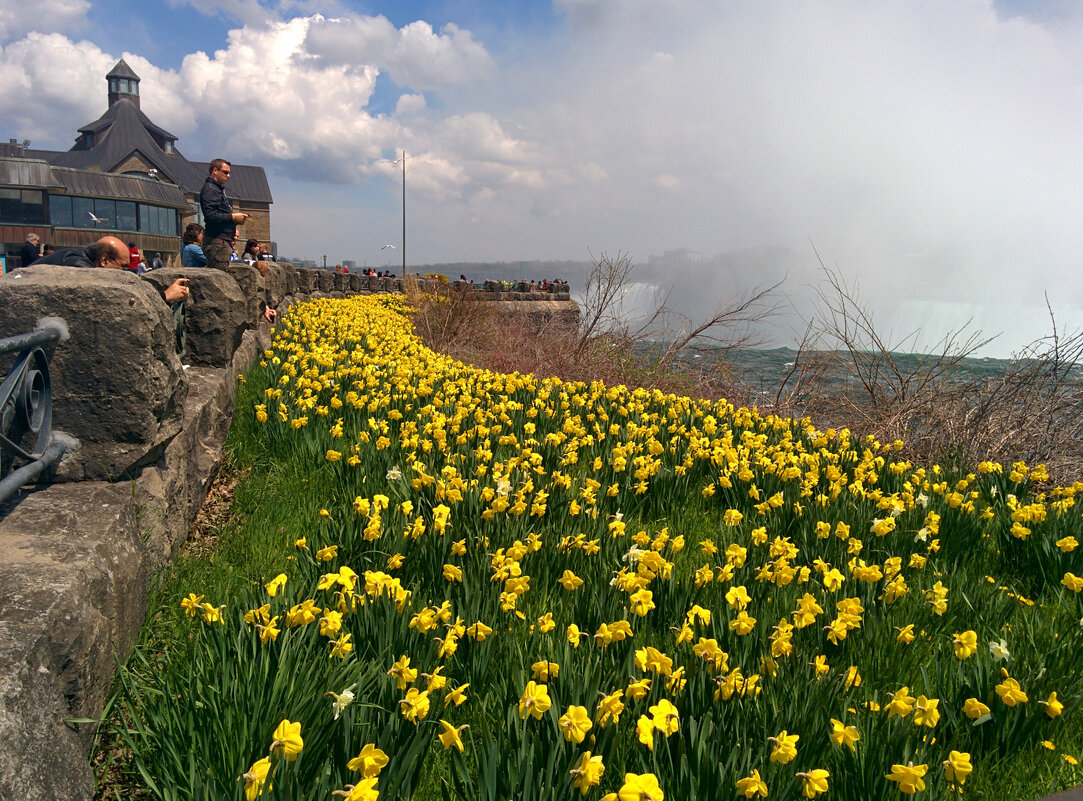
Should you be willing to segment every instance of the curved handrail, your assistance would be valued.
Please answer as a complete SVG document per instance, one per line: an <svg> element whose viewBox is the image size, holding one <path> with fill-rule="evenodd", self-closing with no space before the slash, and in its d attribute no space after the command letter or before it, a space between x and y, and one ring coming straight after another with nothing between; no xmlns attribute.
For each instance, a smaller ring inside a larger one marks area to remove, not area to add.
<svg viewBox="0 0 1083 801"><path fill-rule="evenodd" d="M51 320L40 324L35 331L0 339L0 357L14 353L16 358L0 386L0 505L25 484L36 479L47 470L58 463L70 446L64 439L56 437L52 430L52 389L49 371L49 359L56 345L68 336L63 321ZM22 444L28 437L34 441L32 445ZM26 463L15 467L21 461Z"/></svg>

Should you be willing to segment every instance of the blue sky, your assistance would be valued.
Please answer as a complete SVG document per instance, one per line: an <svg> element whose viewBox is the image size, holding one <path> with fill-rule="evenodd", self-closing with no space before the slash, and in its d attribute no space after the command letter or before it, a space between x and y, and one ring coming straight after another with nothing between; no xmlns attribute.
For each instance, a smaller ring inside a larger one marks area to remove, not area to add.
<svg viewBox="0 0 1083 801"><path fill-rule="evenodd" d="M179 137L179 149L192 159L225 158L266 167L274 196L272 230L281 254L373 263L401 231L401 174L386 159L407 149L408 260L416 262L587 258L590 253L627 251L638 261L677 247L726 257L726 264L761 264L767 251L797 305L804 308L819 268L814 251L856 281L893 330L927 329L931 336L972 316L986 332L1006 331L1000 350L1009 350L1047 330L1044 292L1056 299L1060 321L1083 320L1083 198L1083 9L1078 2L1005 0L525 0L518 2L349 2L318 0L45 0L32 4L0 4L0 134L57 150L70 147L77 128L105 111L105 74L122 55L141 77L143 111ZM703 296L734 291L758 272L719 275Z"/></svg>

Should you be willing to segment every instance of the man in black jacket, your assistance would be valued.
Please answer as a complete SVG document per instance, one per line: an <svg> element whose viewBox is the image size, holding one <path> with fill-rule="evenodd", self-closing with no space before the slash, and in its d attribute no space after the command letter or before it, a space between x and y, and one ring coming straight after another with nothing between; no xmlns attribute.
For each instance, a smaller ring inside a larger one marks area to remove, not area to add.
<svg viewBox="0 0 1083 801"><path fill-rule="evenodd" d="M230 162L217 158L210 162L210 173L203 186L200 195L200 203L204 219L205 232L202 247L207 260L206 266L224 270L229 263L237 233L236 226L244 224L249 215L233 211L232 203L225 194L224 187L231 175L232 169Z"/></svg>
<svg viewBox="0 0 1083 801"><path fill-rule="evenodd" d="M104 268L130 270L130 250L118 237L106 236L84 248L76 247L58 249L51 254L36 261L34 265L59 265L83 268ZM185 304L190 294L187 278L179 278L158 292L170 308L172 316L176 350L183 360L187 354L186 349L186 327Z"/></svg>
<svg viewBox="0 0 1083 801"><path fill-rule="evenodd" d="M237 236L237 225L243 225L251 215L235 211L223 188L230 178L232 171L231 163L219 157L210 162L210 173L201 190L200 201L205 228L201 247L206 258L206 267L219 269L231 274L236 267L231 266L231 258ZM270 323L275 322L276 312L261 301L262 315ZM255 266L263 277L268 274L268 265L256 261ZM240 283L241 277L234 275Z"/></svg>
<svg viewBox="0 0 1083 801"><path fill-rule="evenodd" d="M38 259L40 255L39 250L39 238L38 234L32 232L26 235L26 240L20 251L21 262L21 266L28 266Z"/></svg>
<svg viewBox="0 0 1083 801"><path fill-rule="evenodd" d="M129 269L130 260L128 247L116 237L106 236L86 247L61 248L48 255L37 260L34 265L59 265L86 268L96 268ZM188 278L179 278L162 291L163 299L170 304L184 301L189 297Z"/></svg>

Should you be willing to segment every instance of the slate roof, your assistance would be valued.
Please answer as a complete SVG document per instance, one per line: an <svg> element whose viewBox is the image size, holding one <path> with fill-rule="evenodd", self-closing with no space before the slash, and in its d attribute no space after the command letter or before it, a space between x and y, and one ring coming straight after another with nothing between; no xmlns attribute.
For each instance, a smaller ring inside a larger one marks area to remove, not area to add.
<svg viewBox="0 0 1083 801"><path fill-rule="evenodd" d="M106 78L124 78L133 79L139 81L139 77L126 62L124 59L120 59L118 62L107 75Z"/></svg>
<svg viewBox="0 0 1083 801"><path fill-rule="evenodd" d="M78 149L78 144L69 151L34 151L35 155L44 158L53 166L87 170L113 171L135 153L159 171L161 177L176 184L187 193L199 193L209 172L209 163L188 161L175 147L172 154L163 153L161 142L176 142L175 136L156 125L127 99L119 99L99 119L79 129L81 133L94 135L91 148ZM227 190L228 196L241 201L273 203L265 172L262 167L235 164Z"/></svg>
<svg viewBox="0 0 1083 801"><path fill-rule="evenodd" d="M62 188L63 184L57 180L49 166L44 160L33 159L18 157L5 157L0 154L0 185L14 186L31 188L54 189Z"/></svg>
<svg viewBox="0 0 1083 801"><path fill-rule="evenodd" d="M52 173L65 189L62 194L114 198L118 200L130 200L174 207L183 210L189 209L191 205L184 192L176 185L149 178L59 167L52 167Z"/></svg>

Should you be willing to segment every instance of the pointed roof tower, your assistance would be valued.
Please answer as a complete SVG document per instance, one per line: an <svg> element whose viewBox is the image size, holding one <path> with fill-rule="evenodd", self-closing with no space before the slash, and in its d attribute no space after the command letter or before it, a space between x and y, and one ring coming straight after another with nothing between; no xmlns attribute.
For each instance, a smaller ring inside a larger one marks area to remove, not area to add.
<svg viewBox="0 0 1083 801"><path fill-rule="evenodd" d="M140 78L122 58L106 76L108 87L108 105L111 107L121 99L128 99L138 110L140 106L139 93L139 86Z"/></svg>

